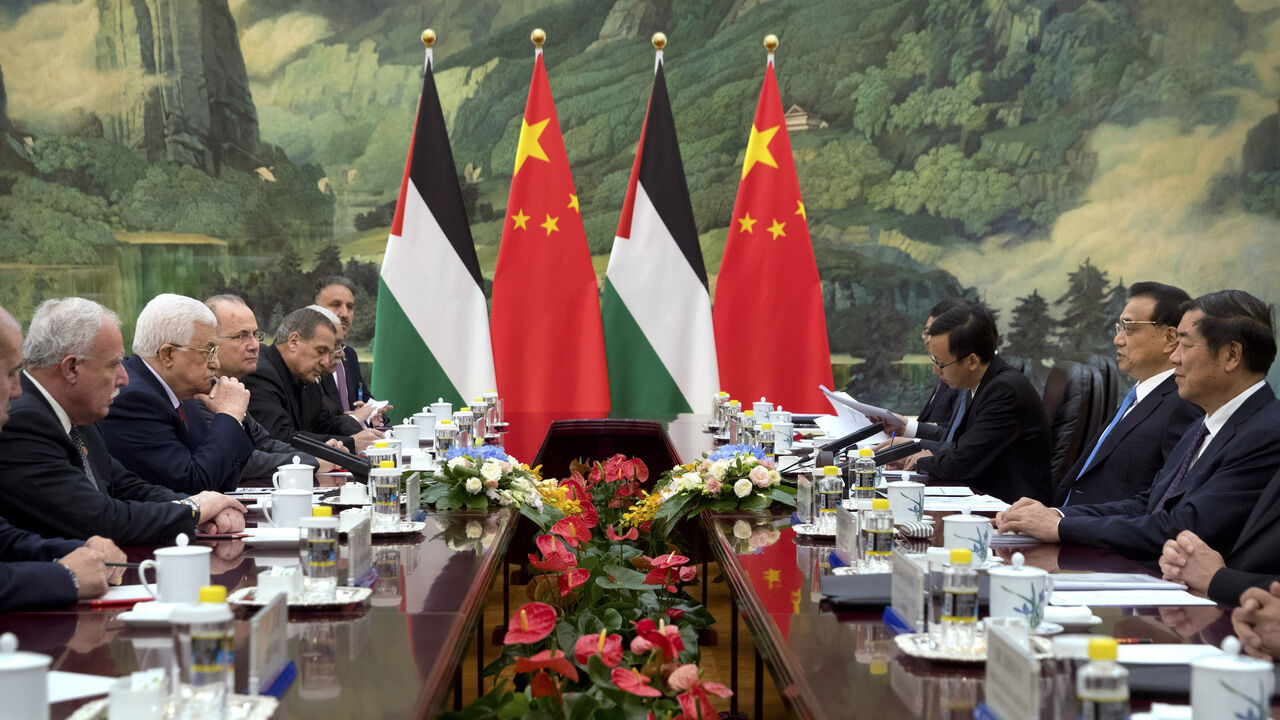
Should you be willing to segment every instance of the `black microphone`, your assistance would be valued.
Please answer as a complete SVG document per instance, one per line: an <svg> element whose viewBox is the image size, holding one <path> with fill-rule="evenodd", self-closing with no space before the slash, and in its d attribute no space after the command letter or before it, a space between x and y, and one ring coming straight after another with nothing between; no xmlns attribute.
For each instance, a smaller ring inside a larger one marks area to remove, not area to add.
<svg viewBox="0 0 1280 720"><path fill-rule="evenodd" d="M815 448L825 452L830 452L834 457L842 451L864 440L884 431L884 423L873 423L873 424Z"/></svg>
<svg viewBox="0 0 1280 720"><path fill-rule="evenodd" d="M337 449L303 433L294 433L289 443L293 448L310 454L318 458L326 460L351 472L354 476L367 482L370 468L370 461L365 458Z"/></svg>

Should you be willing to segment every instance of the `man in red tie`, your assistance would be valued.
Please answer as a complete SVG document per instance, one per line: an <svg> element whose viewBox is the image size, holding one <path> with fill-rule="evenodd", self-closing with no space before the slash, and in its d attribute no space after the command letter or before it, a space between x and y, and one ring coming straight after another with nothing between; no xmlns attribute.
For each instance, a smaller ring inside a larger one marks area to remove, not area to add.
<svg viewBox="0 0 1280 720"><path fill-rule="evenodd" d="M1280 469L1280 402L1265 380L1277 352L1272 307L1244 291L1228 290L1207 294L1187 303L1178 328L1178 346L1170 357L1179 394L1205 411L1205 417L1192 423L1167 458L1150 489L1128 499L1102 504L1070 504L1060 511L1024 497L993 520L1000 532L1020 532L1044 541L1100 546L1134 559L1155 561L1161 554L1165 541L1188 529L1212 547L1232 547L1272 476Z"/></svg>
<svg viewBox="0 0 1280 720"><path fill-rule="evenodd" d="M254 448L242 424L251 394L238 379L219 375L217 320L213 312L200 301L179 295L161 294L149 302L138 317L133 344L134 356L123 361L130 380L118 395L100 426L110 453L126 467L147 481L191 494L207 490L226 492L238 487L241 470ZM206 420L198 403L203 402L213 413L213 420Z"/></svg>

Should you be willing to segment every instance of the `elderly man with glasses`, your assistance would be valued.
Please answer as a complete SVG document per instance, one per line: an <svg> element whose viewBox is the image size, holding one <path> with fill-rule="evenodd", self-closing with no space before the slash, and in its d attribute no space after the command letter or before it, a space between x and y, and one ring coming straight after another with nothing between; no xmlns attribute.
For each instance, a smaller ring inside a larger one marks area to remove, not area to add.
<svg viewBox="0 0 1280 720"><path fill-rule="evenodd" d="M134 355L123 362L129 379L100 425L110 453L127 468L147 481L190 494L208 490L226 492L237 488L242 470L254 447L243 425L250 393L236 378L220 373L218 327L214 313L200 301L179 295L161 294L149 302L138 317L133 343ZM207 420L201 405L214 413Z"/></svg>

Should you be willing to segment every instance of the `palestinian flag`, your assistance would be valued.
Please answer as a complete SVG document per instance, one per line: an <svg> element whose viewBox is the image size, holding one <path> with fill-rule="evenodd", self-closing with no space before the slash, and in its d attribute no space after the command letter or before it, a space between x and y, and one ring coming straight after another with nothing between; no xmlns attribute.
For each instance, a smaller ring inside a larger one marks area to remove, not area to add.
<svg viewBox="0 0 1280 720"><path fill-rule="evenodd" d="M649 104L605 278L602 305L604 333L614 417L668 420L683 412L711 413L713 393L719 390L708 283L685 178L659 50Z"/></svg>
<svg viewBox="0 0 1280 720"><path fill-rule="evenodd" d="M402 413L410 414L441 397L458 407L496 386L483 281L464 206L433 74L429 48L416 122L380 277L374 343L373 396L391 401Z"/></svg>

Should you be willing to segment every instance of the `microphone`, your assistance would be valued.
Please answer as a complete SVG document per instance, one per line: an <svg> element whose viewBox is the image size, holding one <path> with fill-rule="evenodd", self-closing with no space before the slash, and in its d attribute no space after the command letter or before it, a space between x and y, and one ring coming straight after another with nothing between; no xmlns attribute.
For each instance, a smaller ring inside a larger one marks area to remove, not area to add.
<svg viewBox="0 0 1280 720"><path fill-rule="evenodd" d="M370 463L368 459L332 447L318 440L300 432L293 435L289 443L294 449L302 451L335 464L349 471L356 477L367 482L370 468Z"/></svg>
<svg viewBox="0 0 1280 720"><path fill-rule="evenodd" d="M884 423L874 423L868 426L820 446L816 449L825 452L829 452L834 456L859 442L884 431Z"/></svg>

